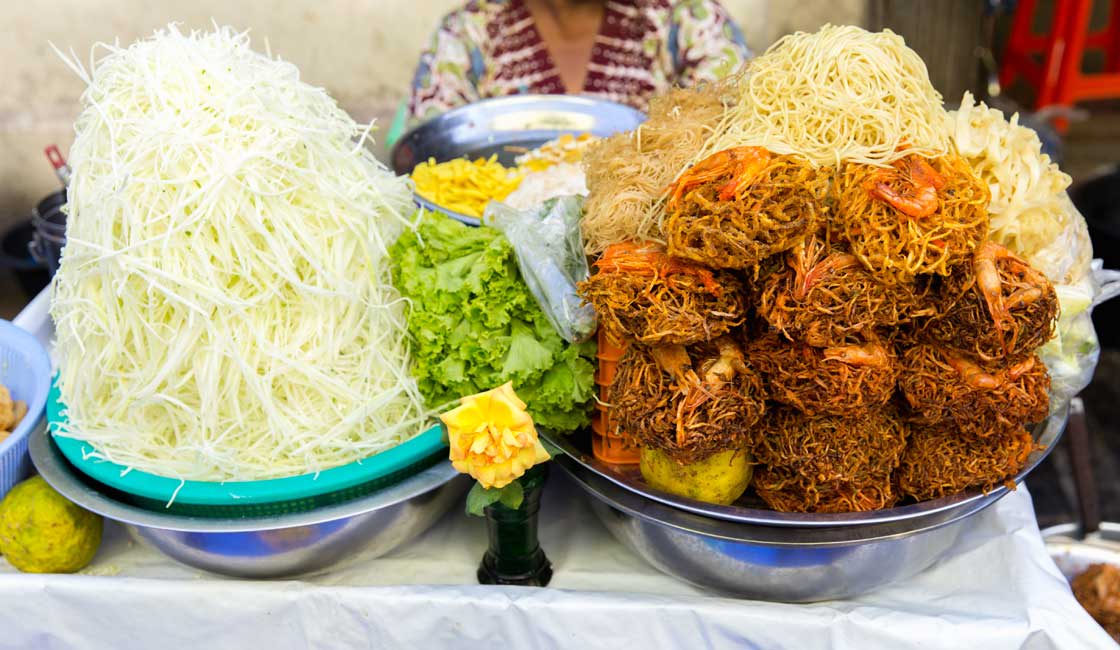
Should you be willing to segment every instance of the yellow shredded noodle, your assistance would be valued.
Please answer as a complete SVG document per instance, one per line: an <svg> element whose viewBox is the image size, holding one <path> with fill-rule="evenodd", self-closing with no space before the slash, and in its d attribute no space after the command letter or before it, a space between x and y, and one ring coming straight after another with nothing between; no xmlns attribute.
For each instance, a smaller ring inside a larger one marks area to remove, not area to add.
<svg viewBox="0 0 1120 650"><path fill-rule="evenodd" d="M799 154L818 166L835 165L843 161L882 166L913 153L932 159L948 151L948 138L944 130L942 99L930 82L925 64L901 37L889 30L870 32L857 27L827 25L815 33L799 32L782 38L749 65L738 85L737 100L727 111L718 130L695 159L734 146L762 146L777 154Z"/></svg>

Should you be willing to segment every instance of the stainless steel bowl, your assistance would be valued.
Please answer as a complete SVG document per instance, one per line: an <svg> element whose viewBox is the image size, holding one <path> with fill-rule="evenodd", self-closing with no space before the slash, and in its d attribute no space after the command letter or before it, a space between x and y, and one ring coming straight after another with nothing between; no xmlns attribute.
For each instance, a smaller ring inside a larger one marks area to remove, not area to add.
<svg viewBox="0 0 1120 650"><path fill-rule="evenodd" d="M68 499L90 511L124 524L135 538L158 549L173 560L206 571L244 578L272 578L311 574L340 565L380 556L423 533L462 498L468 483L446 461L366 497L309 512L264 518L230 519L189 517L149 511L114 500L67 463L43 427L30 438L29 448L33 464L48 483Z"/></svg>
<svg viewBox="0 0 1120 650"><path fill-rule="evenodd" d="M503 165L513 166L515 157L565 133L575 134L590 133L600 137L634 129L645 120L645 115L631 107L612 102L584 97L561 95L526 95L488 99L453 109L420 125L403 135L393 148L390 157L391 165L396 174L409 174L417 164L432 158L439 162L462 157L487 158L494 154ZM479 225L479 219L441 207L414 193L415 202L426 209L438 211L469 225Z"/></svg>
<svg viewBox="0 0 1120 650"><path fill-rule="evenodd" d="M1079 536L1080 525L1076 523L1061 524L1044 529L1041 533L1050 556L1065 577L1070 580L1086 570L1091 564L1102 563L1110 563L1120 566L1120 523L1102 522L1098 530L1083 538Z"/></svg>
<svg viewBox="0 0 1120 650"><path fill-rule="evenodd" d="M743 500L729 506L710 504L656 490L645 483L636 465L614 465L600 461L572 437L541 431L544 437L587 471L638 495L694 514L738 523L799 528L861 526L906 521L929 523L977 505L990 505L1008 493L1008 488L1001 485L987 492L975 489L939 499L867 512L828 514L775 512L761 504ZM1045 458L1061 438L1069 418L1071 404L1067 402L1054 410L1046 420L1035 426L1033 435L1040 448L1032 453L1024 467L1013 479L1017 485Z"/></svg>
<svg viewBox="0 0 1120 650"><path fill-rule="evenodd" d="M856 596L919 573L949 553L970 517L980 512L994 501L975 501L961 509L940 513L917 524L912 520L857 526L810 528L750 525L703 517L650 500L601 477L561 454L554 460L591 497L592 509L614 536L657 569L692 584L731 595L782 602L807 602Z"/></svg>

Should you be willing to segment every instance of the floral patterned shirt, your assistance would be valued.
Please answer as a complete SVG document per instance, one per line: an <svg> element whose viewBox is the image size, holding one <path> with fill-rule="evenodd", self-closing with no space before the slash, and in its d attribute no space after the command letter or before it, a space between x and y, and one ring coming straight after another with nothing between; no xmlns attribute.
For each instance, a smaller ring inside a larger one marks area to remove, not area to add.
<svg viewBox="0 0 1120 650"><path fill-rule="evenodd" d="M645 111L650 98L676 85L687 86L724 77L751 56L739 29L716 0L608 0L593 46L582 94L626 104ZM485 98L522 93L564 94L566 88L523 0L474 0L445 17L420 59L412 85L407 117L412 122L428 119L451 108Z"/></svg>

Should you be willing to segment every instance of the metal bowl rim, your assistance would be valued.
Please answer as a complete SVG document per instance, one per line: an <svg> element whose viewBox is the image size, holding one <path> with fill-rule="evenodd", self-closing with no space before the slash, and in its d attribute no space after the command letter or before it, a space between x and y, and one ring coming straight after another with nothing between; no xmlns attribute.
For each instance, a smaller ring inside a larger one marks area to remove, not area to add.
<svg viewBox="0 0 1120 650"><path fill-rule="evenodd" d="M393 485L361 498L305 512L258 518L206 518L158 513L117 501L95 490L76 476L77 470L71 468L51 441L45 426L40 425L30 436L29 449L32 461L42 477L56 490L71 501L92 512L121 523L140 527L182 532L215 533L245 533L313 525L347 518L394 506L432 491L448 483L460 474L445 460Z"/></svg>
<svg viewBox="0 0 1120 650"><path fill-rule="evenodd" d="M579 95L533 94L526 93L484 99L456 107L432 117L405 131L392 146L389 157L391 167L395 173L400 173L395 166L398 150L418 132L432 128L441 122L451 121L463 115L481 111L485 113L500 114L501 110L518 108L522 105L551 106L555 108L578 108L588 109L605 106L623 113L629 113L643 122L646 117L644 113L628 105L600 98ZM542 133L546 131L571 131L566 129L523 130L522 133Z"/></svg>
<svg viewBox="0 0 1120 650"><path fill-rule="evenodd" d="M389 154L389 165L395 174L403 175L411 172L398 168L398 152L419 133L439 127L441 123L452 122L461 117L471 115L490 116L514 112L520 108L532 107L540 109L569 110L577 109L586 114L592 114L594 109L606 107L621 114L627 114L639 123L645 120L645 113L625 104L595 97L575 95L518 94L484 99L457 107L435 116L413 127L401 135L391 148ZM413 189L412 194L413 202L419 207L428 211L440 213L471 226L481 226L481 219L442 207L419 194ZM543 136L559 133L575 133L574 129L529 129L492 132L492 138L500 134L509 134L496 138L495 142L507 139L517 139L530 135Z"/></svg>
<svg viewBox="0 0 1120 650"><path fill-rule="evenodd" d="M1041 529L1040 534L1044 540L1060 537L1071 537L1079 533L1081 525L1077 522L1069 522L1058 524ZM1114 538L1120 543L1120 523L1101 521L1098 530L1110 538Z"/></svg>
<svg viewBox="0 0 1120 650"><path fill-rule="evenodd" d="M891 522L866 526L799 528L746 524L699 516L645 498L603 479L567 458L556 458L557 464L586 492L599 504L646 522L688 534L729 542L772 547L801 548L841 548L902 539L954 524L979 513L995 503L999 499L985 500L973 503L969 507L947 512L945 516L915 527L905 527L906 522Z"/></svg>
<svg viewBox="0 0 1120 650"><path fill-rule="evenodd" d="M1002 484L986 493L974 488L955 495L904 506L859 513L820 514L812 513L784 513L756 508L746 508L735 506L719 506L676 496L643 486L635 485L593 457L575 448L565 437L542 430L542 436L583 468L627 491L670 507L699 516L735 523L775 527L814 528L867 526L921 519L960 509L967 509L971 504L982 503L989 505L1009 493L1009 488ZM1017 486L1046 458L1063 435L1071 406L1068 401L1054 410L1041 425L1043 430L1036 439L1045 446L1034 452L1027 465L1012 479Z"/></svg>
<svg viewBox="0 0 1120 650"><path fill-rule="evenodd" d="M1064 577L1070 581L1077 575L1075 566L1083 564L1108 563L1120 565L1120 523L1110 522L1100 522L1098 529L1095 533L1087 538L1080 538L1081 522L1069 522L1048 527L1040 531L1048 554Z"/></svg>
<svg viewBox="0 0 1120 650"><path fill-rule="evenodd" d="M442 214L462 223L469 226L478 227L482 225L481 219L474 217L449 209L443 207L429 200L413 190L412 195L413 203L426 212Z"/></svg>

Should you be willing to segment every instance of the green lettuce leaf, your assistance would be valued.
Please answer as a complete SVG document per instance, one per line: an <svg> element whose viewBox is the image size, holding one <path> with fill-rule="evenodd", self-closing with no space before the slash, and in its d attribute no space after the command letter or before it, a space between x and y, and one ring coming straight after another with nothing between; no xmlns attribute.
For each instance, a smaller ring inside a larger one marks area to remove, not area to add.
<svg viewBox="0 0 1120 650"><path fill-rule="evenodd" d="M411 303L408 328L413 340L413 373L427 402L434 407L511 381L539 427L569 432L588 425L594 390L594 342L570 346L555 332L521 278L513 249L498 231L486 227L472 228L437 213L424 214L415 232L406 232L391 249L394 285Z"/></svg>

